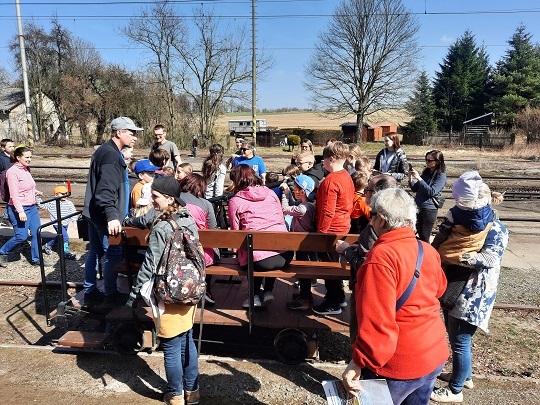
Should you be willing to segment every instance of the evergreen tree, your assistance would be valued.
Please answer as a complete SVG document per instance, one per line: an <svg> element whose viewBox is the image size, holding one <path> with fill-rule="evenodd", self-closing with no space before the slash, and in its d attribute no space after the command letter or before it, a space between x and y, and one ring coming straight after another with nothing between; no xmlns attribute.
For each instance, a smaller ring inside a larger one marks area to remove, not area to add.
<svg viewBox="0 0 540 405"><path fill-rule="evenodd" d="M422 71L418 78L411 98L406 102L405 107L407 111L413 118L409 123L402 128L403 133L408 136L408 141L421 139L422 135L432 133L436 131L436 123L435 114L436 108L433 99L432 92L432 88L426 71Z"/></svg>
<svg viewBox="0 0 540 405"><path fill-rule="evenodd" d="M535 107L540 105L540 52L539 47L531 42L531 34L526 31L526 26L520 25L509 41L510 48L497 64L493 77L493 92L494 96L490 106L496 114L498 122L506 126L510 126L514 123L517 116L527 106Z"/></svg>
<svg viewBox="0 0 540 405"><path fill-rule="evenodd" d="M462 37L458 38L455 43L451 45L447 54L440 67L440 72L436 72L436 77L434 85L434 99L437 110L437 116L442 130L451 132L461 130L463 122L481 115L485 113L485 106L489 100L489 91L488 80L490 71L488 58L484 47L478 47L471 31L467 30Z"/></svg>

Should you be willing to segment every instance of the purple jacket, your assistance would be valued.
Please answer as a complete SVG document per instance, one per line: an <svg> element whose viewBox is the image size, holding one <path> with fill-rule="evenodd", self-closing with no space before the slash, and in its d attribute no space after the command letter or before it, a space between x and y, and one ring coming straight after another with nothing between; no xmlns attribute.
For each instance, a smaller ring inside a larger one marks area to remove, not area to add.
<svg viewBox="0 0 540 405"><path fill-rule="evenodd" d="M264 186L252 186L238 192L229 202L228 207L228 214L230 222L230 228L233 230L250 230L287 232L284 220L281 204L275 193L270 189ZM283 251L268 251L254 250L254 261L259 261L278 254ZM238 255L239 264L243 266L247 264L247 252L244 250L239 250Z"/></svg>

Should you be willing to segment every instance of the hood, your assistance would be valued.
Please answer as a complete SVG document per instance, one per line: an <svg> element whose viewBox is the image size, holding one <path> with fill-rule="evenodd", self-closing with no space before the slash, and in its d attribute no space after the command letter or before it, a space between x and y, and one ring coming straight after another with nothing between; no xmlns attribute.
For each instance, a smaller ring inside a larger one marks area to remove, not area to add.
<svg viewBox="0 0 540 405"><path fill-rule="evenodd" d="M459 208L457 205L450 209L453 218L453 222L457 225L461 225L473 232L478 232L482 231L486 228L488 224L494 220L493 212L490 206L488 205L481 208L473 210L466 210Z"/></svg>
<svg viewBox="0 0 540 405"><path fill-rule="evenodd" d="M322 164L318 163L311 168L307 170L304 174L316 179L319 181L323 179L324 175L323 167Z"/></svg>
<svg viewBox="0 0 540 405"><path fill-rule="evenodd" d="M265 186L251 186L247 188L236 193L235 196L249 201L264 201L270 192L274 192Z"/></svg>

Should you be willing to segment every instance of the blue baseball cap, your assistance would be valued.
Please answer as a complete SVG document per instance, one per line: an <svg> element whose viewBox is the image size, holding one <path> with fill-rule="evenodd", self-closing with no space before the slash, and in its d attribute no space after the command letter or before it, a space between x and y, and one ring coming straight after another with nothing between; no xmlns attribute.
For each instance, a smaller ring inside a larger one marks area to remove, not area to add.
<svg viewBox="0 0 540 405"><path fill-rule="evenodd" d="M135 165L134 171L137 174L144 172L155 172L155 171L160 169L160 168L154 165L147 159L142 159L144 160L139 160Z"/></svg>
<svg viewBox="0 0 540 405"><path fill-rule="evenodd" d="M309 199L315 187L315 183L313 179L307 175L301 174L295 178L295 182L305 193L308 198Z"/></svg>

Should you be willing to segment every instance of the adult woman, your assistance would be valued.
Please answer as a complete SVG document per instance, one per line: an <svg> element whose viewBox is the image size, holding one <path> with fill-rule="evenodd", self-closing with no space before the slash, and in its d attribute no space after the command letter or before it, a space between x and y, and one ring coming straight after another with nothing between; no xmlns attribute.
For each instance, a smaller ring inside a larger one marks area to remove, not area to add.
<svg viewBox="0 0 540 405"><path fill-rule="evenodd" d="M233 168L237 166L242 164L250 166L262 180L263 185L266 180L266 168L263 159L259 156L256 155L255 146L252 141L243 141L241 150L242 155L235 160L233 164Z"/></svg>
<svg viewBox="0 0 540 405"><path fill-rule="evenodd" d="M189 210L191 215L194 219L198 229L218 229L217 222L212 204L203 197L207 188L205 179L199 174L195 173L191 173L180 181L181 192L180 197L186 202L186 206ZM219 257L219 250L210 248L204 248L205 256L206 266L212 265ZM207 274L206 279L207 286L206 295L206 302L212 304L215 302L210 291L211 276Z"/></svg>
<svg viewBox="0 0 540 405"><path fill-rule="evenodd" d="M373 169L378 172L391 175L393 177L399 182L406 177L409 168L405 152L401 149L399 137L397 133L393 132L386 134L384 139L385 147L377 155Z"/></svg>
<svg viewBox="0 0 540 405"><path fill-rule="evenodd" d="M32 157L32 151L22 145L14 150L11 159L13 166L6 171L6 180L9 188L10 196L7 206L8 216L10 221L13 225L15 235L4 244L0 250L0 267L7 267L8 255L12 253L17 246L27 241L29 230L32 236L31 243L31 261L32 265L39 265L39 252L37 236L38 229L41 224L39 214L36 205L36 195L41 195L42 193L36 189L36 184L30 173L29 168Z"/></svg>
<svg viewBox="0 0 540 405"><path fill-rule="evenodd" d="M305 138L301 140L300 147L300 152L296 153L292 156L290 164L296 164L296 160L299 154L299 153L310 152L312 153L310 154L314 154L312 142L309 139Z"/></svg>
<svg viewBox="0 0 540 405"><path fill-rule="evenodd" d="M357 160L361 159L362 153L361 148L356 144L349 144L349 154L346 160L344 167L350 174L354 173L356 171L355 167Z"/></svg>
<svg viewBox="0 0 540 405"><path fill-rule="evenodd" d="M151 307L164 355L164 360L167 383L167 387L164 402L171 405L177 405L186 403L195 404L199 402L198 372L198 361L196 349L192 335L192 330L196 306L166 304L157 300L152 294L148 294L144 299ZM170 221L175 221L179 228L194 237L198 237L197 227L184 202L180 197L180 185L176 179L167 176L155 179L152 185L152 204L156 211L157 216L153 222L148 239L149 246L146 252L144 261L138 273L136 284L133 287L127 305L134 306L136 299L141 296L141 287L150 281L155 273L167 241L173 232L173 227Z"/></svg>
<svg viewBox="0 0 540 405"><path fill-rule="evenodd" d="M226 167L223 163L224 148L219 144L214 144L209 147L210 154L203 163L202 170L204 179L207 183L204 197L207 199L220 196L223 194L223 189L226 172Z"/></svg>
<svg viewBox="0 0 540 405"><path fill-rule="evenodd" d="M413 192L416 192L415 201L419 210L417 216L417 231L420 239L429 243L431 232L437 219L438 209L434 202L434 198L437 194L441 193L446 184L446 179L444 157L442 152L438 150L432 150L426 153L425 158L426 166L421 175L411 166L408 173L409 184Z"/></svg>
<svg viewBox="0 0 540 405"><path fill-rule="evenodd" d="M234 187L235 194L228 203L228 214L230 222L230 228L234 230L254 230L287 232L284 220L281 204L276 194L268 188L262 185L262 181L251 167L241 164L231 170L230 177ZM255 270L259 271L266 271L283 268L289 264L293 256L293 251L254 251ZM266 277L261 301L259 296L254 297L254 306L269 306L274 298L272 291L276 279ZM238 259L241 266L247 266L247 252L243 250L238 250ZM260 289L263 279L259 277L255 277L254 287L257 293ZM249 299L245 299L242 307L249 307Z"/></svg>
<svg viewBox="0 0 540 405"><path fill-rule="evenodd" d="M438 249L443 263L451 263L456 254L459 259L459 265L454 266L468 269L465 273L468 278L453 307L442 310L444 316L452 353L452 373L441 373L439 378L449 382L448 387L435 388L430 399L439 402L463 402L463 387L473 388L471 350L472 338L478 327L488 333L488 323L495 301L502 257L508 243L508 231L500 221L494 217L490 204L502 202L502 194L492 193L476 172L467 172L454 183L452 192L457 204L450 211L452 223L446 218L433 242L433 246ZM478 252L471 252L468 248L482 236L483 244ZM450 248L442 249L446 241L451 241ZM487 224L482 230L477 230L480 223ZM449 268L447 274L450 280Z"/></svg>

